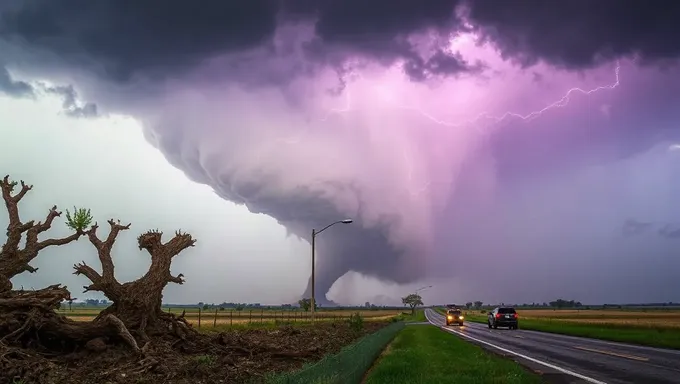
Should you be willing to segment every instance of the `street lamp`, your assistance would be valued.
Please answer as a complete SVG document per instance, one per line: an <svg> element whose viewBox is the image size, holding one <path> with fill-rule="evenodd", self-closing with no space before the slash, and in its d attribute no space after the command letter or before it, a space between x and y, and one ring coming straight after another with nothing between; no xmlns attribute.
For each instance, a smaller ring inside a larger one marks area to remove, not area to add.
<svg viewBox="0 0 680 384"><path fill-rule="evenodd" d="M429 286L422 287L416 290L415 293L417 294L419 291L431 288L434 286L431 285Z"/></svg>
<svg viewBox="0 0 680 384"><path fill-rule="evenodd" d="M326 226L322 229L318 231L312 228L312 239L311 243L312 253L312 261L311 294L311 317L313 322L315 319L315 237L327 229L336 224L349 224L354 221L351 219L344 219L332 223Z"/></svg>
<svg viewBox="0 0 680 384"><path fill-rule="evenodd" d="M419 291L420 293L420 291L428 289L433 287L433 285L428 285L430 286L425 286L420 288L416 290L415 289L415 293L417 296Z"/></svg>

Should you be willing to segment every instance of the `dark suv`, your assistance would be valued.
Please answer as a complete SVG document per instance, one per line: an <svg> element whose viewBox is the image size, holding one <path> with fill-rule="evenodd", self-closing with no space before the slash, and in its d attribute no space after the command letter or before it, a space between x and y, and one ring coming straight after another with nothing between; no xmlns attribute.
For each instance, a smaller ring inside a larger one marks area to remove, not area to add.
<svg viewBox="0 0 680 384"><path fill-rule="evenodd" d="M464 323L464 317L462 314L461 310L457 309L449 309L446 313L446 325L448 326L452 324L457 323L461 327Z"/></svg>
<svg viewBox="0 0 680 384"><path fill-rule="evenodd" d="M513 307L497 307L492 311L488 313L488 327L495 329L500 326L503 327L509 327L509 329L518 329L518 315Z"/></svg>

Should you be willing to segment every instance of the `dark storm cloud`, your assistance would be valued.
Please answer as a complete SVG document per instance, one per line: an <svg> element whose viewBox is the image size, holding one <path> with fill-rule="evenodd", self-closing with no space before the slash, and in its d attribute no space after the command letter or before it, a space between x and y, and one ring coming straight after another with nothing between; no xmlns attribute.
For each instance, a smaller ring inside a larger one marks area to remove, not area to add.
<svg viewBox="0 0 680 384"><path fill-rule="evenodd" d="M88 102L81 106L77 99L78 95L73 86L50 86L43 84L38 84L39 89L47 93L56 95L62 99L62 106L63 110L67 116L78 118L93 118L98 116L98 110L96 104ZM36 88L31 84L25 81L15 80L6 68L0 66L0 93L4 93L12 97L21 98L32 98L36 96Z"/></svg>
<svg viewBox="0 0 680 384"><path fill-rule="evenodd" d="M594 67L601 62L623 56L638 55L644 61L653 61L677 58L680 54L680 22L680 2L673 0L636 1L632 0L576 0L556 1L534 0L510 1L486 0L470 0L469 17L482 33L499 45L504 55L516 58L525 64L532 64L538 59L570 68Z"/></svg>
<svg viewBox="0 0 680 384"><path fill-rule="evenodd" d="M366 4L362 1L298 1L254 0L243 2L206 0L198 7L183 1L143 2L128 0L107 0L97 1L75 0L64 4L47 0L31 0L0 5L0 38L43 49L57 54L75 66L85 66L119 82L131 80L138 74L153 78L172 77L213 57L263 46L272 49L271 40L279 24L286 19L314 23L316 38L307 45L306 59L335 65L351 56L361 55L388 64L403 58L408 66L407 72L415 81L434 75L456 74L475 68L458 56L434 47L432 56L424 57L416 52L417 44L407 40L410 34L436 29L444 33L461 27L454 13L458 1L434 0L424 5L410 1L373 1Z"/></svg>
<svg viewBox="0 0 680 384"><path fill-rule="evenodd" d="M653 223L647 222L641 222L635 219L627 219L624 223L622 229L622 233L624 237L629 237L642 234L649 230L653 225Z"/></svg>
<svg viewBox="0 0 680 384"><path fill-rule="evenodd" d="M13 79L10 73L4 67L0 67L0 92L6 94L10 96L19 98L26 97L31 97L35 96L33 88L31 85L23 81L18 81Z"/></svg>
<svg viewBox="0 0 680 384"><path fill-rule="evenodd" d="M432 75L455 74L475 68L456 55L441 50L448 34L467 29L455 14L458 6L464 4L469 12L469 17L479 32L499 44L505 55L517 58L527 64L540 59L574 68L590 67L602 60L635 53L648 60L675 58L680 52L680 23L680 3L672 0L659 0L651 2L609 0L591 1L587 0L557 1L527 0L518 1L472 0L389 1L335 0L320 1L298 0L202 1L199 7L183 1L75 0L64 3L46 0L5 1L0 7L0 38L17 42L57 53L72 64L102 71L101 75L120 81L131 80L135 74L164 78L201 63L207 58L263 46L269 47L277 26L288 20L314 23L315 39L308 44L307 57L329 63L358 54L387 63L404 58L406 73L417 81ZM408 38L414 34L436 31L443 41L430 47L434 56L423 57L416 44Z"/></svg>
<svg viewBox="0 0 680 384"><path fill-rule="evenodd" d="M677 225L667 224L666 224L658 231L659 235L660 235L665 238L670 239L680 239L680 229Z"/></svg>
<svg viewBox="0 0 680 384"><path fill-rule="evenodd" d="M15 40L62 55L74 65L83 65L83 58L88 58L87 63L102 65L107 76L120 81L128 80L139 71L147 76L165 75L185 68L215 54L245 49L262 44L273 34L276 25L275 18L279 8L274 0L225 1L215 0L202 1L200 7L184 1L161 1L109 0L99 1L77 0L64 3L47 0L31 0L4 6L0 15L0 38Z"/></svg>
<svg viewBox="0 0 680 384"><path fill-rule="evenodd" d="M69 85L70 86L48 86L44 88L46 92L60 96L63 100L62 105L63 110L68 116L78 118L94 118L98 116L98 109L96 104L89 102L81 106L79 104L77 100L78 95L73 86Z"/></svg>

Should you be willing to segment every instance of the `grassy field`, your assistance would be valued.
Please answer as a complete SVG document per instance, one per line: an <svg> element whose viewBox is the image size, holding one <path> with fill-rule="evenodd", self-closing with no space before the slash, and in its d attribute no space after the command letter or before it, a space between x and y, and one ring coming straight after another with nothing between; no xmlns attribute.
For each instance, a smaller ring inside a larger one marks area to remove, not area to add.
<svg viewBox="0 0 680 384"><path fill-rule="evenodd" d="M310 312L286 310L245 310L241 311L229 310L216 310L200 311L196 308L164 308L164 311L179 315L186 309L185 317L189 323L202 328L247 326L259 324L264 326L282 324L311 322L311 316ZM317 321L342 321L348 319L352 314L359 312L365 321L387 321L397 317L404 321L425 321L423 311L417 312L415 317L402 315L402 311L396 310L346 310L325 310L317 311L315 315ZM70 310L61 308L58 312L76 321L92 321L103 308L81 308Z"/></svg>
<svg viewBox="0 0 680 384"><path fill-rule="evenodd" d="M233 309L217 310L213 309L201 310L195 307L179 308L170 308L164 307L163 311L180 315L185 310L185 317L198 317L200 312L201 316L210 317L214 317L217 313L217 317L234 318L255 318L257 317L287 319L310 317L312 313L299 310L289 310L245 309L241 311L231 310ZM375 317L400 314L403 310L385 310L381 309L375 310L330 309L320 309L316 311L316 318L349 317L352 313L360 312L363 317ZM63 307L57 312L67 316L95 316L105 307L75 307L71 310Z"/></svg>
<svg viewBox="0 0 680 384"><path fill-rule="evenodd" d="M421 384L452 382L461 383L539 383L543 382L540 376L530 373L514 362L488 353L476 346L466 342L453 335L431 326L409 326L402 330L387 348L366 377L365 384L394 384L398 383Z"/></svg>
<svg viewBox="0 0 680 384"><path fill-rule="evenodd" d="M581 310L566 309L562 310L544 309L517 309L520 320L520 328L525 329L622 342L658 347L680 349L680 310L627 310L623 309ZM468 321L487 323L487 314L480 311L464 310Z"/></svg>

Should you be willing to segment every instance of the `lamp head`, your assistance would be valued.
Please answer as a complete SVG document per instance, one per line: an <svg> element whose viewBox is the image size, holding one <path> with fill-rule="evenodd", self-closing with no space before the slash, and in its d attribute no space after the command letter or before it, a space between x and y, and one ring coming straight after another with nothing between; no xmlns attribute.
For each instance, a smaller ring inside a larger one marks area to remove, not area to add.
<svg viewBox="0 0 680 384"><path fill-rule="evenodd" d="M349 224L353 222L353 220L351 219L345 219L340 222L344 224Z"/></svg>

